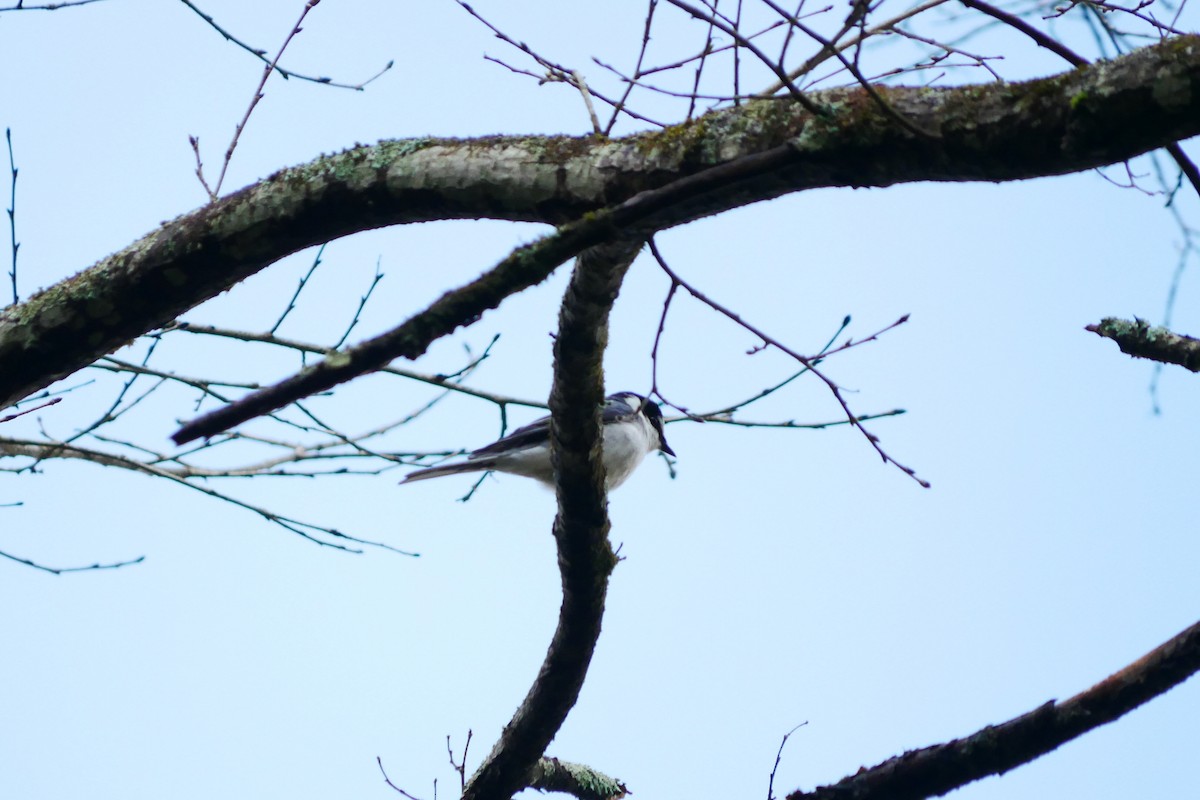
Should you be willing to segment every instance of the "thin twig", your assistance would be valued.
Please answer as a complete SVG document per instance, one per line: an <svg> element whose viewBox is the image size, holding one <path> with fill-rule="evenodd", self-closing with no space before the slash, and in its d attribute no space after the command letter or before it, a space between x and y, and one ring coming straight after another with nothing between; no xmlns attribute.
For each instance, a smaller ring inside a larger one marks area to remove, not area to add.
<svg viewBox="0 0 1200 800"><path fill-rule="evenodd" d="M377 756L377 763L387 785L400 794L409 800L421 800L421 799L409 793L391 781L382 764L381 757Z"/></svg>
<svg viewBox="0 0 1200 800"><path fill-rule="evenodd" d="M933 139L941 138L938 133L924 129L901 114L884 98L861 71L856 63L846 58L842 50L836 47L833 41L825 38L812 28L806 25L772 0L761 0L768 6L792 25L817 42L827 51L833 54L854 77L871 98L886 115L914 134ZM851 24L849 19L847 24Z"/></svg>
<svg viewBox="0 0 1200 800"><path fill-rule="evenodd" d="M11 270L9 274L11 279L12 302L13 306L19 302L19 297L17 281L17 263L20 244L17 240L15 222L16 190L18 174L18 170L15 165L12 142L11 128L6 128L6 137L11 176L11 185L10 204L7 211L10 222L11 261Z"/></svg>
<svg viewBox="0 0 1200 800"><path fill-rule="evenodd" d="M38 411L61 402L62 397L56 397L41 404L25 410L12 413L0 418L0 423L5 423L30 413Z"/></svg>
<svg viewBox="0 0 1200 800"><path fill-rule="evenodd" d="M640 77L641 71L649 46L652 24L658 0L648 0L648 6L644 21L644 26L642 40L633 72L634 76ZM624 109L635 86L634 82L628 82L625 90L612 109L611 116L603 131L604 136L610 136L616 123Z"/></svg>
<svg viewBox="0 0 1200 800"><path fill-rule="evenodd" d="M446 737L446 744L449 760L452 767L460 776L460 790L465 789L467 777L465 767L468 753L473 734L472 730L468 729L464 746L461 762L456 764L451 744L451 738L448 734Z"/></svg>
<svg viewBox="0 0 1200 800"><path fill-rule="evenodd" d="M276 513L207 486L192 482L186 474L116 454L102 452L60 442L54 443L0 441L10 455L21 455L38 460L68 457L81 459L106 466L113 466L155 477L165 478L180 485L255 513L269 522L318 545L355 553L363 551L351 545L370 546L409 556L416 556L420 554L399 549L381 542L369 540L343 533L337 529L306 522ZM328 541L318 536L327 536L335 541ZM17 449L17 445L23 445L25 449Z"/></svg>
<svg viewBox="0 0 1200 800"><path fill-rule="evenodd" d="M269 334L275 334L285 320L296 307L296 303L301 293L316 270L322 264L322 256L328 243L323 243L319 247L307 272L300 280L286 307L279 317L269 330Z"/></svg>
<svg viewBox="0 0 1200 800"><path fill-rule="evenodd" d="M806 721L799 724L783 735L776 755L774 764L770 774L769 780L767 800L774 800L773 787L777 771L780 764L783 750L789 738L798 730L809 723Z"/></svg>
<svg viewBox="0 0 1200 800"><path fill-rule="evenodd" d="M215 185L211 188L202 180L212 202L217 200L235 149L252 113L264 96L263 91L266 83L271 74L276 68L279 60L294 37L300 33L303 21L311 9L318 5L321 0L307 0L296 22L285 38L274 57L264 69L256 89L242 119L236 126L234 135L225 153L221 170ZM199 163L198 138L190 137L197 154L197 159Z"/></svg>
<svg viewBox="0 0 1200 800"><path fill-rule="evenodd" d="M592 102L592 96L597 97L615 108L619 101L614 101L591 91L580 72L551 61L538 54L528 44L513 39L485 18L470 5L462 0L456 0L459 6L489 29L499 39L531 57L547 71L542 77L510 66L496 58L484 57L519 73L529 75L538 79L539 83L558 82L570 85L580 92L586 106L594 133L603 135L606 131L600 124Z"/></svg>
<svg viewBox="0 0 1200 800"><path fill-rule="evenodd" d="M899 23L945 3L950 0L927 0L891 18L862 32L857 36L836 45L836 49L842 51L858 46L868 38L891 30ZM828 59L834 57L833 49L826 47L808 59L803 65L787 73L789 79L794 81L807 74ZM783 89L785 85L781 82L768 87L758 94L759 97L768 97ZM831 38L831 42L837 42L844 33Z"/></svg>
<svg viewBox="0 0 1200 800"><path fill-rule="evenodd" d="M381 260L377 257L375 273L371 283L366 291L360 298L358 305L350 322L337 342L332 346L331 350L338 350L345 342L359 322L363 311L367 303L384 276L381 270Z"/></svg>
<svg viewBox="0 0 1200 800"><path fill-rule="evenodd" d="M380 77L393 67L394 62L389 60L385 66L374 75L364 81L354 84L337 82L327 77L314 77L289 70L269 61L266 56L266 50L254 47L242 41L217 23L212 16L202 11L191 0L180 0L184 4L227 40L254 56L286 79L294 78L333 87L361 91L368 85ZM86 0L91 3L96 0Z"/></svg>
<svg viewBox="0 0 1200 800"><path fill-rule="evenodd" d="M963 5L981 12L1011 27L1027 36L1040 46L1050 50L1077 68L1091 64L1088 60L1060 42L1038 30L1023 20L982 0L959 0ZM1195 191L1200 195L1200 170L1176 142L1163 148L1174 160Z"/></svg>
<svg viewBox="0 0 1200 800"><path fill-rule="evenodd" d="M748 50L752 53L778 77L783 86L787 88L791 95L798 103L812 114L822 117L826 116L827 111L816 104L795 86L782 67L767 56L757 45L742 34L732 25L683 0L666 0L671 4L687 12L697 19L709 23L736 40L739 46Z"/></svg>
<svg viewBox="0 0 1200 800"><path fill-rule="evenodd" d="M64 567L50 567L32 560L16 556L0 550L0 556L23 565L42 571L57 575L88 571L116 569L141 563L146 556L140 556L134 559L123 561L107 563L96 563L86 566Z"/></svg>
<svg viewBox="0 0 1200 800"><path fill-rule="evenodd" d="M457 375L429 374L391 365L378 369L379 372L413 380L493 402L499 405L512 405L542 409L548 408L546 402L519 398L473 388L450 380ZM311 354L328 355L329 347L276 336L269 333L258 333L180 322L163 330L168 332L176 331L202 335L208 335L280 346Z"/></svg>
<svg viewBox="0 0 1200 800"><path fill-rule="evenodd" d="M97 2L101 2L101 0L65 0L62 2L38 5L27 5L21 0L16 5L0 8L0 12L11 11L26 11L31 10L54 11L59 9L86 5Z"/></svg>
<svg viewBox="0 0 1200 800"><path fill-rule="evenodd" d="M825 384L846 415L847 419L868 441L885 463L891 464L925 488L930 488L930 483L916 475L915 470L900 463L883 450L878 438L864 427L860 419L850 408L842 393L841 387L817 368L813 358L802 355L743 319L736 313L710 298L689 284L670 268L652 239L649 243L652 254L664 272L695 298L756 336L766 345L773 346L800 363ZM908 318L904 317L897 325Z"/></svg>

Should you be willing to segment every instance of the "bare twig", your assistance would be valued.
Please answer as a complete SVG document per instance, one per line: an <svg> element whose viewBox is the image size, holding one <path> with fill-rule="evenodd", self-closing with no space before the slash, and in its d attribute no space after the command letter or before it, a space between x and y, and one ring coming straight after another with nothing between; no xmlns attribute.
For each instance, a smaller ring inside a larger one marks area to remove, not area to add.
<svg viewBox="0 0 1200 800"><path fill-rule="evenodd" d="M1182 239L1176 264L1171 276L1163 312L1162 323L1167 329L1171 326L1176 302L1183 276L1189 265L1200 253L1197 230L1187 223L1178 203L1175 202L1176 194L1182 183L1182 175L1177 176L1173 187L1169 186L1163 167L1158 158L1152 156L1151 162L1160 186L1169 190L1166 206L1180 232ZM1150 386L1150 392L1154 413L1158 415L1161 411L1158 396L1158 386L1164 365L1156 364Z"/></svg>
<svg viewBox="0 0 1200 800"><path fill-rule="evenodd" d="M1065 45L1042 32L1018 17L994 6L984 0L958 0L964 5L979 11L1015 29L1031 39L1040 46L1053 52L1076 67L1089 66L1089 61ZM1178 143L1172 143L1163 148L1170 155L1199 196L1200 194L1200 170L1182 149Z"/></svg>
<svg viewBox="0 0 1200 800"><path fill-rule="evenodd" d="M781 761L783 749L791 736L798 730L808 724L806 721L799 724L783 735L775 759L770 775L769 780L767 800L774 800L773 786L777 771Z"/></svg>
<svg viewBox="0 0 1200 800"><path fill-rule="evenodd" d="M216 193L209 184L204 173L204 167L199 145L199 137L192 135L188 135L189 143L194 155L196 165L194 171L206 193L211 199L215 199Z"/></svg>
<svg viewBox="0 0 1200 800"><path fill-rule="evenodd" d="M466 765L469 748L473 734L472 730L468 729L461 759L461 761L456 763L451 744L451 737L447 734L446 739L447 752L450 764L460 778L460 791L466 788Z"/></svg>
<svg viewBox="0 0 1200 800"><path fill-rule="evenodd" d="M11 280L12 304L16 305L19 301L17 279L17 263L20 244L17 240L15 222L16 190L18 174L18 170L15 165L12 142L11 128L6 128L6 137L8 154L10 165L11 184L10 203L7 212L10 222L11 268L9 275Z"/></svg>
<svg viewBox="0 0 1200 800"><path fill-rule="evenodd" d="M463 0L456 0L459 6L489 29L497 38L524 53L537 62L547 72L540 76L511 66L498 59L491 57L484 57L515 72L537 78L540 83L554 82L567 84L575 88L580 94L586 105L593 132L597 134L606 135L606 130L601 126L592 101L593 95L616 108L623 101L615 101L591 91L580 72L549 60L539 54L524 42L513 39L479 13L469 4Z"/></svg>
<svg viewBox="0 0 1200 800"><path fill-rule="evenodd" d="M181 0L181 2L195 13L224 38L257 58L285 79L295 78L299 80L340 88L363 91L365 87L380 77L393 67L394 62L390 61L374 75L363 81L354 84L338 82L326 77L316 77L295 72L284 68L269 60L264 49L254 47L241 40L217 23L211 15L202 11L190 0ZM86 0L91 3L96 0Z"/></svg>
<svg viewBox="0 0 1200 800"><path fill-rule="evenodd" d="M832 423L799 424L791 421L780 423L752 423L734 420L732 414L775 393L809 371L807 367L803 366L799 370L782 380L750 397L714 411L693 415L693 419L754 427L804 427L821 428L850 423L847 419ZM823 358L836 340L849 325L852 318L848 314L833 335L813 359L818 360ZM873 416L889 416L904 412L900 410L893 411ZM864 421L872 415L861 415L857 418Z"/></svg>
<svg viewBox="0 0 1200 800"><path fill-rule="evenodd" d="M697 60L694 72L691 90L692 96L689 100L688 110L685 119L690 122L694 117L696 112L697 98L704 70L710 56L713 52L713 46L715 25L710 21L706 26L705 43L700 55ZM736 48L736 41L730 46Z"/></svg>
<svg viewBox="0 0 1200 800"><path fill-rule="evenodd" d="M458 393L486 400L502 406L511 405L543 409L548 408L545 402L514 397L471 387L452 380L462 374L462 370L449 375L439 374L433 375L392 365L377 370L382 373L417 381ZM257 342L289 348L303 353L329 355L329 347L277 336L269 333L257 333L181 322L163 330L214 336L250 342ZM480 360L485 358L492 345L490 343Z"/></svg>
<svg viewBox="0 0 1200 800"><path fill-rule="evenodd" d="M788 71L787 75L789 79L794 81L806 75L826 60L834 57L834 49L842 52L859 46L870 37L893 30L900 23L935 7L949 2L949 0L926 0L885 21L863 31L859 35L837 44L833 47L825 47L798 68ZM783 82L769 86L756 96L763 97L770 97L785 87ZM850 30L845 27L840 34L832 37L831 42L836 43Z"/></svg>
<svg viewBox="0 0 1200 800"><path fill-rule="evenodd" d="M361 298L351 320L339 339L330 349L335 350L340 349L359 322L362 313L371 296L385 275L381 271L381 261L377 258L375 273L371 283Z"/></svg>
<svg viewBox="0 0 1200 800"><path fill-rule="evenodd" d="M297 300L316 270L322 264L322 258L327 242L319 247L307 272L300 280L297 287L280 316L267 332L274 335L285 320L296 307Z"/></svg>
<svg viewBox="0 0 1200 800"><path fill-rule="evenodd" d="M256 89L242 119L235 128L235 132L226 151L218 179L211 188L201 174L201 181L209 196L210 202L215 202L218 197L234 152L252 113L264 96L263 92L266 82L277 66L279 60L294 37L302 30L301 26L304 19L312 8L319 4L320 0L307 0L297 20L272 59L264 69ZM193 136L189 138L196 153L198 174L202 172L199 153L198 138Z"/></svg>
<svg viewBox="0 0 1200 800"><path fill-rule="evenodd" d="M648 0L648 6L644 21L644 26L642 40L633 73L635 77L640 77L642 67L648 50L654 15L657 7L658 0ZM624 110L636 83L631 81L626 86L624 91L613 107L609 120L603 131L604 136L611 135L617 121Z"/></svg>
<svg viewBox="0 0 1200 800"><path fill-rule="evenodd" d="M672 270L660 253L652 239L649 246L656 260L667 275L695 298L756 336L766 345L772 346L796 360L825 384L846 415L847 419L867 440L885 463L891 464L925 488L930 488L930 483L916 475L915 470L900 463L883 450L878 438L864 427L861 420L850 408L844 397L840 386L817 368L813 357L805 356L792 349L741 318L738 314L718 303L687 283ZM906 316L884 330L900 324L907 320Z"/></svg>
<svg viewBox="0 0 1200 800"><path fill-rule="evenodd" d="M92 423L77 431L64 441L68 444L78 440L100 427L119 418L125 411L118 411L126 395L132 388L134 384L143 373L134 371L127 379L106 411L96 418ZM143 357L141 366L145 368L158 345L160 340L152 337L150 345ZM147 394L143 395L129 404L125 410L129 409L136 405Z"/></svg>
<svg viewBox="0 0 1200 800"><path fill-rule="evenodd" d="M879 92L871 82L861 71L856 63L846 58L842 50L836 47L833 41L825 38L812 28L806 25L772 0L761 0L793 26L815 41L822 45L823 51L830 52L854 77L871 98L885 114L907 130L919 136L936 139L941 137L938 133L924 129L898 112ZM853 14L847 21L847 26L851 27L855 24Z"/></svg>
<svg viewBox="0 0 1200 800"><path fill-rule="evenodd" d="M1000 59L1004 56L989 56L968 52L952 44L938 41L897 27L892 31L895 35L940 49L943 53L930 55L927 63L891 70L884 74L889 76L909 73L916 69L928 69L936 66L953 67L977 67L986 70L996 82L1002 82L1004 78L987 62ZM965 64L945 63L951 54L957 54L969 59L971 63Z"/></svg>
<svg viewBox="0 0 1200 800"><path fill-rule="evenodd" d="M683 0L666 0L668 2L700 20L708 23L735 39L739 46L748 50L752 53L779 78L781 83L798 103L812 114L822 117L826 115L827 111L815 103L794 84L780 65L770 58L752 41L739 32L735 26Z"/></svg>
<svg viewBox="0 0 1200 800"><path fill-rule="evenodd" d="M60 397L56 397L43 403L21 411L11 413L3 417L0 417L0 423L5 423L30 413L35 412L58 403L63 399Z"/></svg>
<svg viewBox="0 0 1200 800"><path fill-rule="evenodd" d="M27 5L21 0L14 5L0 8L0 12L11 11L22 11L35 10L52 11L66 8L86 5L97 2L101 2L101 0L64 0L63 2L35 5Z"/></svg>
<svg viewBox="0 0 1200 800"><path fill-rule="evenodd" d="M689 413L682 416L665 418L664 423L680 422L686 420L739 427L785 429L818 430L855 424L849 419L843 419L812 423L803 423L792 420L777 421L747 420L736 419L727 414L708 412ZM906 409L894 409L886 412L856 415L855 420L863 422L906 414Z"/></svg>
<svg viewBox="0 0 1200 800"><path fill-rule="evenodd" d="M282 515L204 485L192 482L186 473L112 453L107 453L64 443L47 443L0 439L0 452L10 456L22 456L38 460L54 458L75 458L106 466L112 466L172 481L182 486L257 514L267 521L318 545L356 553L363 552L354 545L374 547L409 556L416 556L420 554L399 549L381 542L368 540L344 533L334 528L315 524Z"/></svg>
<svg viewBox="0 0 1200 800"><path fill-rule="evenodd" d="M51 567L32 560L16 556L0 550L0 557L4 558L35 569L57 575L79 572L116 569L141 563L146 557L142 556L130 560L106 563L94 563L90 565L69 567Z"/></svg>
<svg viewBox="0 0 1200 800"><path fill-rule="evenodd" d="M377 756L377 763L387 785L401 795L409 800L421 800L421 799L409 793L391 781L382 764L381 757Z"/></svg>

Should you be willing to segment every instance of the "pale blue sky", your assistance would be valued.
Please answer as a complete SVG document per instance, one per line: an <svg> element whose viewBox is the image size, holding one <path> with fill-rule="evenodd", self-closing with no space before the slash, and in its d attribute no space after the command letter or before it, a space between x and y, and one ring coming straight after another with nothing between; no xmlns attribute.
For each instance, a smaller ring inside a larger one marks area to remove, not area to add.
<svg viewBox="0 0 1200 800"><path fill-rule="evenodd" d="M661 234L661 250L690 281L800 351L815 351L849 313L860 336L911 312L909 324L827 364L857 411L909 410L871 426L890 453L934 484L928 491L881 462L862 437L843 429L779 432L682 423L669 426L678 478L653 459L610 500L614 540L623 544L599 648L582 697L548 754L588 763L626 781L637 797L763 796L780 737L799 722L775 779L777 793L823 784L907 749L959 737L1085 688L1197 620L1194 526L1197 379L1175 368L1162 374L1159 417L1147 393L1152 371L1082 329L1106 315L1161 317L1180 237L1162 202L1087 174L1006 185L932 185L803 193ZM58 566L147 556L136 568L59 577L0 563L5 652L0 664L0 796L16 798L391 797L373 761L380 755L393 780L424 799L455 794L444 741L475 731L468 766L476 766L525 694L544 653L559 608L550 493L514 477L491 480L465 505L466 477L397 487L398 476L252 482L228 487L242 498L423 554L418 560L376 551L353 557L313 546L242 511L156 480L90 465L48 462L37 476L0 475L0 511L0 549ZM259 77L258 63L222 40L180 3L114 0L75 10L0 14L1 124L14 130L22 294L61 279L204 201L186 137L198 134L212 170ZM483 62L484 52L522 62L452 3L325 2L313 12L285 61L292 68L354 82L395 58L396 67L362 94L273 79L233 160L227 190L355 142L429 134L587 132L580 97ZM545 229L460 221L381 231L329 244L311 295L281 333L323 342L337 339L379 262L386 275L356 337L387 328ZM1193 682L1026 768L963 789L963 799L1179 795L1200 738L1200 691ZM660 375L668 395L700 410L730 403L787 374L791 365L773 352L746 357L752 338L682 298L673 310ZM473 385L530 398L544 397L550 382L550 339L567 273L563 270L423 358L426 372L458 369L462 349L503 336ZM599 77L590 55L627 66L640 40L642 3L475 4L513 35ZM649 352L667 282L648 257L634 266L615 311L607 363L610 389L648 389ZM252 329L269 328L313 255L285 260L186 318ZM463 397L388 440L397 449L474 447L496 436L492 407ZM399 417L431 396L422 387L369 378L312 407L356 430ZM297 365L245 347L208 351L168 339L160 357L182 369L270 382ZM202 6L254 45L276 47L302 3L223 1ZM809 379L767 402L754 418L834 421L839 409L821 385ZM160 447L192 405L185 393L146 409L124 432ZM103 409L111 394L78 392L38 417L62 436ZM1200 289L1189 272L1174 317L1178 331L1200 331ZM1011 79L1059 68L1022 44L999 67ZM665 53L683 52L694 30L680 20L657 34ZM3 427L8 436L37 428L28 418Z"/></svg>

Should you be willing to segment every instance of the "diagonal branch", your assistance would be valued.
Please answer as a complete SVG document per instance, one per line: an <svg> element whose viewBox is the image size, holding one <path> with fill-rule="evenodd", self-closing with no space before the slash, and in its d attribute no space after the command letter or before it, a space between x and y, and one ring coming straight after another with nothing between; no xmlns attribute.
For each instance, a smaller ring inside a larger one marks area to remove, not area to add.
<svg viewBox="0 0 1200 800"><path fill-rule="evenodd" d="M782 85L788 89L793 99L814 115L824 115L828 113L821 105L799 90L792 82L781 65L770 58L752 41L744 36L739 30L737 25L726 22L716 14L712 14L683 0L666 0L671 4L684 11L697 19L717 28L735 40L739 46L749 51L757 57L759 61L776 75ZM739 94L735 84L734 95Z"/></svg>
<svg viewBox="0 0 1200 800"><path fill-rule="evenodd" d="M542 758L535 765L528 787L544 792L558 792L572 795L580 800L619 800L629 794L627 787L622 782L595 770L587 765L563 761L556 758Z"/></svg>
<svg viewBox="0 0 1200 800"><path fill-rule="evenodd" d="M1175 333L1164 327L1150 325L1145 320L1137 319L1130 321L1117 318L1105 318L1098 324L1085 326L1086 330L1116 342L1121 351L1131 356L1181 366L1194 373L1200 372L1200 339Z"/></svg>
<svg viewBox="0 0 1200 800"><path fill-rule="evenodd" d="M514 250L507 258L473 282L443 295L426 309L395 328L347 350L335 354L293 376L185 424L171 438L178 444L212 435L316 393L383 367L395 358L418 358L434 340L478 319L485 312L499 305L505 298L545 279L561 264L591 247L627 235L634 230L654 230L674 224L676 219L690 218L689 205L698 197L716 196L747 180L782 169L795 158L792 146L784 145L763 153L753 154L676 181L660 189L646 191L613 208L600 210L539 240Z"/></svg>
<svg viewBox="0 0 1200 800"><path fill-rule="evenodd" d="M318 525L282 515L260 506L239 499L217 489L191 481L188 477L199 477L187 470L173 469L112 453L108 453L66 443L48 443L10 439L0 439L0 456L26 457L40 461L55 458L66 458L83 460L103 466L111 466L154 477L164 478L179 485L254 513L266 520L317 545L360 554L360 546L370 546L409 556L420 554L403 550L379 541L372 541L347 534L334 528Z"/></svg>
<svg viewBox="0 0 1200 800"><path fill-rule="evenodd" d="M551 433L559 510L553 526L564 593L558 625L536 681L493 749L464 789L463 800L507 800L518 790L532 784L533 769L578 698L600 632L608 579L617 561L607 537L609 528L599 413L604 398L603 355L607 342L608 316L626 272L642 246L640 241L622 240L581 253L563 302L555 345L554 381L550 399L552 415Z"/></svg>
<svg viewBox="0 0 1200 800"><path fill-rule="evenodd" d="M282 67L278 63L278 57L273 61L266 55L266 51L248 44L240 39L216 22L213 16L204 12L191 0L180 0L183 4L189 8L225 39L253 56L284 78L288 79L292 78L333 87L363 91L367 86L392 68L394 62L390 61L372 77L355 84L335 81L327 77L302 74Z"/></svg>
<svg viewBox="0 0 1200 800"><path fill-rule="evenodd" d="M997 726L989 726L965 738L903 754L827 787L789 794L787 800L914 800L940 795L984 777L1000 774L1037 758L1091 730L1111 722L1186 680L1200 669L1200 623L1197 623L1105 680L1063 702L1050 701L1036 709Z"/></svg>
<svg viewBox="0 0 1200 800"><path fill-rule="evenodd" d="M983 0L960 0L965 6L979 11L1013 28L1030 38L1041 47L1048 49L1076 67L1088 66L1090 62L1057 40L1040 31L1017 16L998 8ZM1164 148L1176 163L1195 191L1200 195L1200 170L1176 142L1164 144Z"/></svg>

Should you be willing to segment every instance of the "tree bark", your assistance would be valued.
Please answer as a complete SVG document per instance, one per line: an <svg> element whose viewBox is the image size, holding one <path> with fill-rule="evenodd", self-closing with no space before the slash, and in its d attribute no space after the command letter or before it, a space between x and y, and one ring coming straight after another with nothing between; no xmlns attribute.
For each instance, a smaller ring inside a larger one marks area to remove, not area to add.
<svg viewBox="0 0 1200 800"><path fill-rule="evenodd" d="M465 788L462 800L504 800L535 782L534 768L578 699L600 633L609 576L618 561L610 545L600 415L604 399L603 355L608 341L608 317L626 272L643 245L639 238L594 248L581 253L562 304L555 345L554 380L550 396L552 453L555 469L558 510L553 528L563 593L559 622L537 679L490 753Z"/></svg>
<svg viewBox="0 0 1200 800"><path fill-rule="evenodd" d="M884 186L913 181L1015 180L1073 172L1117 162L1200 133L1200 36L1179 36L1116 59L1029 82L948 88L877 87L890 108L884 109L859 86L809 94L826 113L814 115L789 98L756 101L665 129L614 140L597 137L488 137L471 140L417 138L358 147L287 170L167 224L92 267L0 313L0 409L7 406L174 318L289 253L362 230L409 222L480 217L561 224L678 184L670 199L640 218L642 229L657 230L786 193L827 186ZM896 124L897 113L912 125Z"/></svg>

